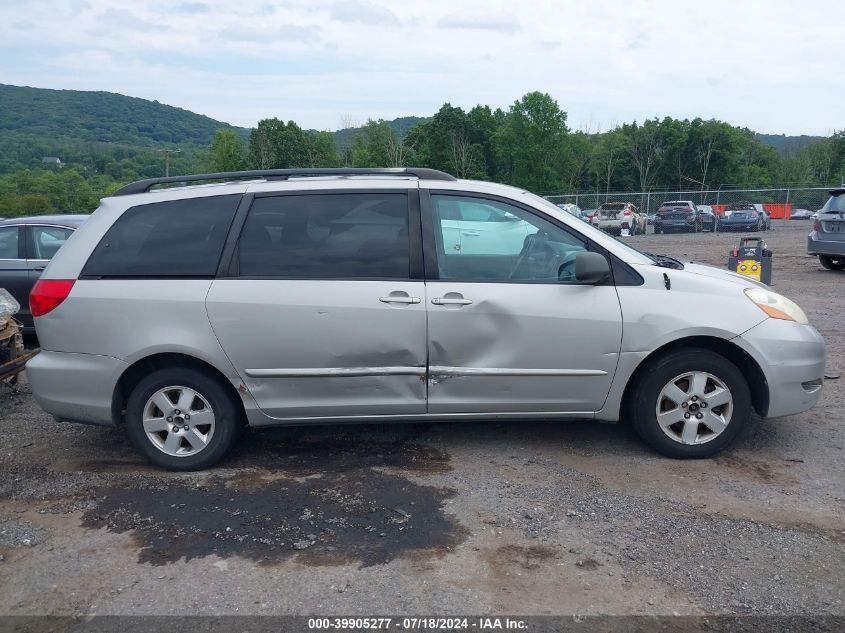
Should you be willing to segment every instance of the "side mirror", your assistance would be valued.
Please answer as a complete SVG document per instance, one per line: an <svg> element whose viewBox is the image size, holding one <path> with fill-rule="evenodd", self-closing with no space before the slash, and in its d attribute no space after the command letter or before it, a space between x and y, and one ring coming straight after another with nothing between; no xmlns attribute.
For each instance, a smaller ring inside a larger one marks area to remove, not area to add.
<svg viewBox="0 0 845 633"><path fill-rule="evenodd" d="M587 251L577 252L575 259L575 278L577 282L585 284L596 284L607 278L610 274L610 268L607 260L602 254Z"/></svg>

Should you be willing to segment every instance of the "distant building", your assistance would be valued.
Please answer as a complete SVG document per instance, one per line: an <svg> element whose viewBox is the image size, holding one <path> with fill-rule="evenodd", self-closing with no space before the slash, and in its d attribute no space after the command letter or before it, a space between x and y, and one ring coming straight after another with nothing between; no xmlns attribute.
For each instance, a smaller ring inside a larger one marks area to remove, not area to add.
<svg viewBox="0 0 845 633"><path fill-rule="evenodd" d="M60 158L56 157L49 156L42 158L42 164L44 164L57 167L58 168L62 168L63 164Z"/></svg>

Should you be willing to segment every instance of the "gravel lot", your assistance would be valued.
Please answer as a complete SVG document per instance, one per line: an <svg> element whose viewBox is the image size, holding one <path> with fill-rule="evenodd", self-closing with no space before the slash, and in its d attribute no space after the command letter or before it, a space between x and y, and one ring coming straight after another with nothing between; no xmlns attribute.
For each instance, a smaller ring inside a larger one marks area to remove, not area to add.
<svg viewBox="0 0 845 633"><path fill-rule="evenodd" d="M24 382L19 392L0 387L0 614L585 614L845 614L845 448L843 379L827 381L822 402L809 413L772 421L756 421L729 451L712 460L679 462L663 458L645 449L624 424L508 422L328 427L247 432L236 453L211 473L173 474L153 470L132 451L123 432L57 423L38 409ZM845 354L842 323L844 274L826 271L805 253L806 222L775 222L775 230L764 235L775 254L774 288L798 301L828 341L828 374L840 374ZM722 266L738 235L649 235L627 238L642 249Z"/></svg>

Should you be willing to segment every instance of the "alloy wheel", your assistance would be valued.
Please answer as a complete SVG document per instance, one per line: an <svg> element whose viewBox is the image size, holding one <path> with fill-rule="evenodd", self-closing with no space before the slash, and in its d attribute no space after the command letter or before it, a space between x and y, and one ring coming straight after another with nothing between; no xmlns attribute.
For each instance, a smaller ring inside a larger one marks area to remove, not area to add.
<svg viewBox="0 0 845 633"><path fill-rule="evenodd" d="M733 397L726 384L713 374L700 371L694 371L679 375L669 381L662 389L657 399L656 410L657 421L662 431L673 440L679 443L688 445L703 444L716 438L727 428L733 413Z"/></svg>
<svg viewBox="0 0 845 633"><path fill-rule="evenodd" d="M142 421L145 434L151 443L167 455L178 457L185 457L195 455L205 449L211 440L215 430L215 415L207 399L195 390L184 386L169 386L158 390L148 399L144 407Z"/></svg>

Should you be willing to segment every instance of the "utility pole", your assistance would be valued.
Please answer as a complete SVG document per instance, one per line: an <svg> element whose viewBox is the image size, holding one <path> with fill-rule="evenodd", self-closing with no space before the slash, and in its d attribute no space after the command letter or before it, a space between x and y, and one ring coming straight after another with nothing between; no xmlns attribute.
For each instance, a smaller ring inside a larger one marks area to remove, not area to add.
<svg viewBox="0 0 845 633"><path fill-rule="evenodd" d="M165 157L165 177L169 177L170 173L170 159L171 153L179 153L182 151L178 149L156 149L155 151L163 153Z"/></svg>

